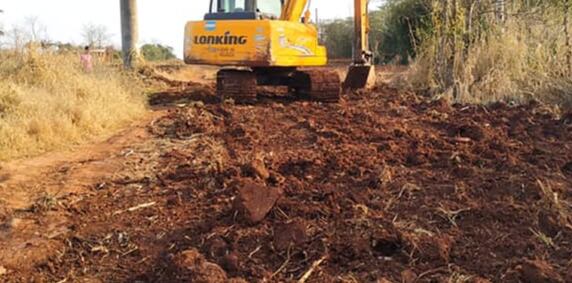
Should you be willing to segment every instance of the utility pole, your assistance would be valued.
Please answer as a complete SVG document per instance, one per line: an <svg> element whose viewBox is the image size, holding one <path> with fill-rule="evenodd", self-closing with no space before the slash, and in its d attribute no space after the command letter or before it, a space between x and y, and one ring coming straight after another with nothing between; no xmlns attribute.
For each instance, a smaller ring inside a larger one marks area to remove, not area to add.
<svg viewBox="0 0 572 283"><path fill-rule="evenodd" d="M120 0L121 18L122 46L123 60L125 68L131 69L134 68L137 61L139 57L139 51L137 46L138 42L138 27L137 4L137 0Z"/></svg>

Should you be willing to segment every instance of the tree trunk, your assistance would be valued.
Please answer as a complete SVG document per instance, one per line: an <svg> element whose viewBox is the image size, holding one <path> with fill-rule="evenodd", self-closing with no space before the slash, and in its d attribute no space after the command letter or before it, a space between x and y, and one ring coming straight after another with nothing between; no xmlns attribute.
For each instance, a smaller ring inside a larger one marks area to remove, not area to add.
<svg viewBox="0 0 572 283"><path fill-rule="evenodd" d="M0 25L0 36L3 36L5 34L2 28L3 28L1 24ZM0 9L0 14L3 13L3 10Z"/></svg>
<svg viewBox="0 0 572 283"><path fill-rule="evenodd" d="M563 22L565 38L565 43L566 51L565 49L566 56L566 60L567 74L565 75L569 76L572 75L572 54L571 39L569 27L570 5L570 0L564 0L565 9L564 10L564 22Z"/></svg>
<svg viewBox="0 0 572 283"><path fill-rule="evenodd" d="M495 0L495 13L497 21L500 24L504 23L506 20L506 4L505 0Z"/></svg>
<svg viewBox="0 0 572 283"><path fill-rule="evenodd" d="M457 52L458 48L458 9L457 0L452 0L450 7L451 10L450 15L451 15L449 31L449 46L451 53L447 69L447 83L448 87L452 87L453 93L453 98L456 100L459 94L459 89L457 84L457 80L456 71L458 64L457 60L458 60Z"/></svg>
<svg viewBox="0 0 572 283"><path fill-rule="evenodd" d="M450 0L443 0L437 2L437 7L440 7L439 20L440 25L439 29L436 61L436 65L435 63L437 77L440 88L440 91L444 91L448 87L447 76L446 77L448 61L447 58L447 54L449 46L448 41L449 41L448 30L450 25L449 22L449 16L448 16Z"/></svg>
<svg viewBox="0 0 572 283"><path fill-rule="evenodd" d="M463 59L464 62L468 57L470 48L474 40L473 27L474 12L476 8L480 6L481 0L465 0L466 11L465 20L465 35L464 40Z"/></svg>

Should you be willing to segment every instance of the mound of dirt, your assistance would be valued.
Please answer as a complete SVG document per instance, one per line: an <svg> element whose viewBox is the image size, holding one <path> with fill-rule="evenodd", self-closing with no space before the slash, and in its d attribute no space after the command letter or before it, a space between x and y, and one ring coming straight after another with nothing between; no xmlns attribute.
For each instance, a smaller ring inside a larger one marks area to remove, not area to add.
<svg viewBox="0 0 572 283"><path fill-rule="evenodd" d="M178 109L159 119L152 124L150 128L153 133L159 136L166 136L179 139L188 138L194 135L206 133L213 130L217 117L210 112L206 110L202 104L198 103L194 107L183 109Z"/></svg>
<svg viewBox="0 0 572 283"><path fill-rule="evenodd" d="M571 189L572 133L561 121L531 110L531 105L521 107L449 105L443 101L424 101L415 95L381 87L374 91L346 95L339 104L262 100L254 105L192 103L157 120L150 128L155 135L155 148L134 151L121 175L137 172L149 177L127 184L110 180L109 185L78 201L58 208L68 212L73 222L70 235L62 240L66 249L54 255L46 265L37 266L36 278L77 280L86 277L95 277L107 282L170 282L212 280L223 282L229 278L242 278L249 282L291 282L306 278L310 282L520 282L563 282L569 272L572 249L572 229L566 219L572 199ZM31 276L19 274L12 278L27 280ZM154 159L157 165L150 168L144 167Z"/></svg>
<svg viewBox="0 0 572 283"><path fill-rule="evenodd" d="M520 277L521 282L532 283L562 283L564 282L561 276L548 262L540 260L526 260L523 264L517 267Z"/></svg>

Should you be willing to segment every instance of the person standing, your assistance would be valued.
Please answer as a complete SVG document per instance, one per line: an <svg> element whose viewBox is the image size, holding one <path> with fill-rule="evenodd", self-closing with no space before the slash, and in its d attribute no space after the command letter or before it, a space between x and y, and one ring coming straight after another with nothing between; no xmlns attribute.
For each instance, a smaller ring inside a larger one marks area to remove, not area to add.
<svg viewBox="0 0 572 283"><path fill-rule="evenodd" d="M85 72L89 73L93 71L93 58L90 51L90 47L88 46L87 45L84 49L84 53L80 55L80 60L83 68Z"/></svg>

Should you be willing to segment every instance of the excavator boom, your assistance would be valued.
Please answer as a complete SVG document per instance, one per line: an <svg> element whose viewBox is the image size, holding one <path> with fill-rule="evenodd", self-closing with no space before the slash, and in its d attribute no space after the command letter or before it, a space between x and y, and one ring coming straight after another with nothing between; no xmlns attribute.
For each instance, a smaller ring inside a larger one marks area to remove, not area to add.
<svg viewBox="0 0 572 283"><path fill-rule="evenodd" d="M281 20L286 21L296 22L300 20L303 14L305 9L308 2L308 0L286 0L283 7L282 14L280 18Z"/></svg>

